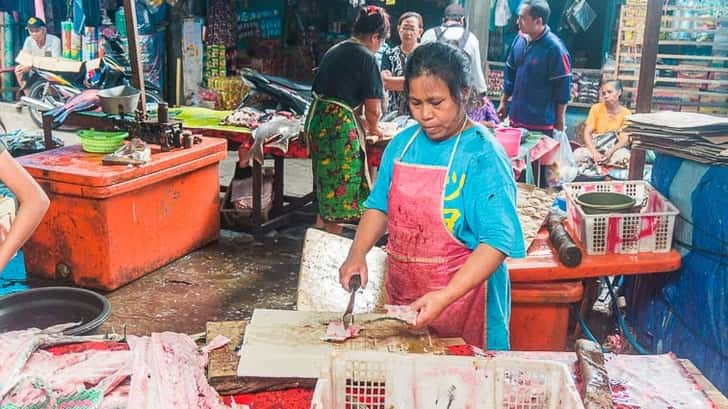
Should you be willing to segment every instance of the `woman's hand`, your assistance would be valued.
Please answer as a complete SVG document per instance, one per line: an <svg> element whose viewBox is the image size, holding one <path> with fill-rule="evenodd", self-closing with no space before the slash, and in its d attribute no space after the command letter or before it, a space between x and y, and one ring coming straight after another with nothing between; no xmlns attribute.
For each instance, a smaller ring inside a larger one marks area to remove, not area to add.
<svg viewBox="0 0 728 409"><path fill-rule="evenodd" d="M349 255L343 264L339 267L339 276L341 285L346 290L350 292L349 283L352 276L358 274L361 276L361 288L365 288L368 281L368 270L365 257L356 255L349 254Z"/></svg>
<svg viewBox="0 0 728 409"><path fill-rule="evenodd" d="M592 157L595 163L597 164L601 163L605 161L605 156L601 154L598 150L594 149L593 149L591 150L590 150Z"/></svg>
<svg viewBox="0 0 728 409"><path fill-rule="evenodd" d="M426 294L418 299L409 306L418 312L416 322L412 329L420 329L425 327L432 323L451 302L451 298L447 294L444 289L426 293Z"/></svg>
<svg viewBox="0 0 728 409"><path fill-rule="evenodd" d="M377 141L384 139L385 135L384 136L384 132L378 125L372 129L367 130L367 134L373 136L377 136Z"/></svg>
<svg viewBox="0 0 728 409"><path fill-rule="evenodd" d="M615 152L616 151L614 148L610 148L604 153L603 158L603 162L608 162L609 160Z"/></svg>
<svg viewBox="0 0 728 409"><path fill-rule="evenodd" d="M498 116L501 121L505 120L506 117L508 113L506 105L506 102L502 101L501 102L497 111Z"/></svg>

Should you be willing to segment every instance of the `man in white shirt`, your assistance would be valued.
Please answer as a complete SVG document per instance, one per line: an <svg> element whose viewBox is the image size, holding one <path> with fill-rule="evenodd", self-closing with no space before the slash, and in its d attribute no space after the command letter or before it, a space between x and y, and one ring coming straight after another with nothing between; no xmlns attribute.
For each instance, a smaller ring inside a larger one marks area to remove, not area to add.
<svg viewBox="0 0 728 409"><path fill-rule="evenodd" d="M487 90L486 82L484 77L480 53L479 44L477 37L465 28L465 11L462 6L455 4L451 4L445 8L444 13L443 22L441 26L429 29L425 32L421 39L421 44L438 41L445 42L460 48L467 53L470 58L472 66L472 73L471 84L475 92L479 94L484 94Z"/></svg>
<svg viewBox="0 0 728 409"><path fill-rule="evenodd" d="M57 37L47 33L46 25L44 21L36 17L30 17L27 22L27 29L30 35L26 39L21 51L32 56L60 57L61 53L61 40ZM21 88L25 87L26 77L31 68L30 66L26 66L19 64L15 69L16 77Z"/></svg>

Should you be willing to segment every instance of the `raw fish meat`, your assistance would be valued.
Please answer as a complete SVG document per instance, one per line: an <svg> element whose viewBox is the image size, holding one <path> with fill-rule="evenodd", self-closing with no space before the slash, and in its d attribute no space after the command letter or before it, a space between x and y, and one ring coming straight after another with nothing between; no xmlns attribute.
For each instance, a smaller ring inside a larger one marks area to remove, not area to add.
<svg viewBox="0 0 728 409"><path fill-rule="evenodd" d="M415 325L418 312L408 305L391 305L387 304L383 306L385 308L387 317L395 318L403 321L409 324Z"/></svg>
<svg viewBox="0 0 728 409"><path fill-rule="evenodd" d="M328 324L326 332L321 339L325 341L342 342L350 338L358 337L361 327L356 325L351 325L345 328L343 322L339 321L333 321Z"/></svg>

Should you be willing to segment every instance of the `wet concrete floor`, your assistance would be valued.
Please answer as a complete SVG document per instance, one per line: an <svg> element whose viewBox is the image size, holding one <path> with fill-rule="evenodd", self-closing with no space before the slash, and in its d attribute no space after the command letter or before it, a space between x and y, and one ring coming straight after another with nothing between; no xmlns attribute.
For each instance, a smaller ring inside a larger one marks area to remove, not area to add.
<svg viewBox="0 0 728 409"><path fill-rule="evenodd" d="M120 332L125 325L128 334L145 335L152 332L171 331L193 334L205 331L206 322L250 319L254 308L295 309L297 278L304 234L308 223L303 223L272 234L258 241L248 234L222 230L218 241L191 253L112 292L106 294L112 305L112 314L99 330L99 334L113 331Z"/></svg>

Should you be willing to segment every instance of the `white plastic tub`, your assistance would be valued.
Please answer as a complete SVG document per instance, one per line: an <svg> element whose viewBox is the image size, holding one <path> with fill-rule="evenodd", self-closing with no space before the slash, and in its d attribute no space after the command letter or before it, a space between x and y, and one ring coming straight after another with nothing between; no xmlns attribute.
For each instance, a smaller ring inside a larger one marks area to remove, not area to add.
<svg viewBox="0 0 728 409"><path fill-rule="evenodd" d="M329 369L318 382L312 403L311 409L350 409L365 407L369 409L511 409L582 409L583 405L567 367L559 362L499 357L490 359L484 358L453 356L410 355L376 352L345 351L332 354Z"/></svg>

